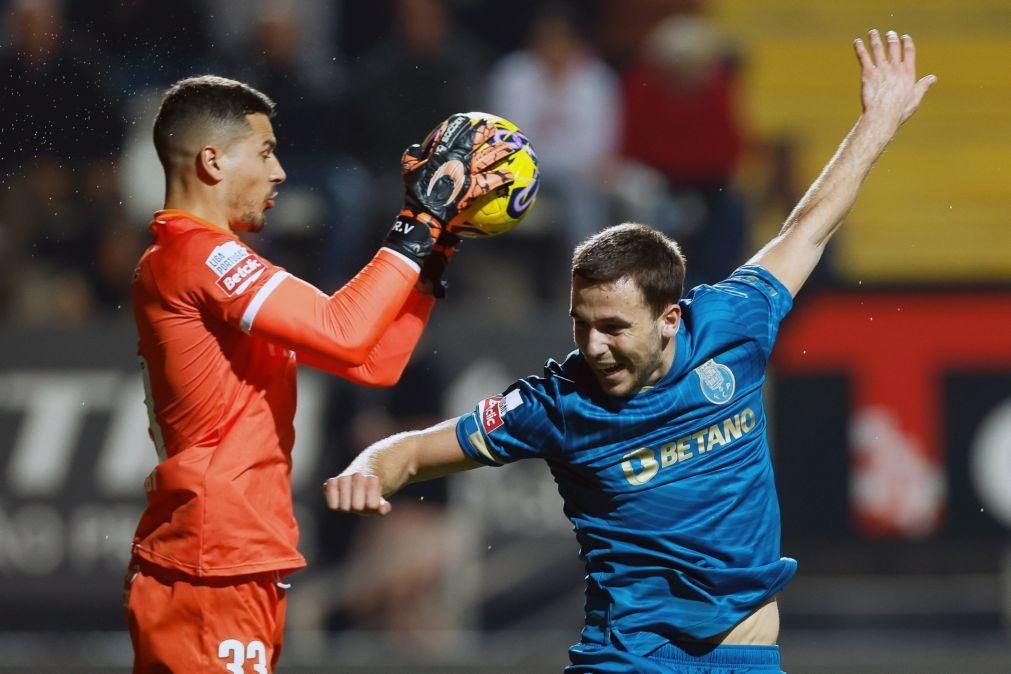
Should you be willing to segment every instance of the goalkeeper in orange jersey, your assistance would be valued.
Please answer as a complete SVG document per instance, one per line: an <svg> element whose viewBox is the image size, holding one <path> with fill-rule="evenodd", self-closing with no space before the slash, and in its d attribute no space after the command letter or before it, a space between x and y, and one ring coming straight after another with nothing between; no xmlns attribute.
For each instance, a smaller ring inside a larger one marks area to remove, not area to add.
<svg viewBox="0 0 1011 674"><path fill-rule="evenodd" d="M166 176L165 209L156 213L150 226L155 238L136 267L132 291L151 432L160 462L145 482L148 504L135 533L124 604L135 654L134 672L271 671L280 655L285 611L284 574L303 567L290 487L296 366L300 362L363 384L388 387L397 381L417 343L442 286L441 274L457 242L442 226L472 200L512 181L510 173L491 168L515 149L493 141L491 127L452 116L420 146L410 146L403 156L406 204L373 260L340 290L329 296L254 253L235 233L260 230L286 176L275 153L276 141L271 125L274 103L264 94L236 80L205 76L180 81L167 90L154 125L154 142Z"/></svg>

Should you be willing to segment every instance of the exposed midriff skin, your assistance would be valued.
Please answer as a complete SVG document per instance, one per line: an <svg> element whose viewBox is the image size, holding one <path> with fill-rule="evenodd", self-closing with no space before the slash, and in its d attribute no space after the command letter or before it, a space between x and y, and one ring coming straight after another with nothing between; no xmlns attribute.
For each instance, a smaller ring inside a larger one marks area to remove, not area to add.
<svg viewBox="0 0 1011 674"><path fill-rule="evenodd" d="M742 621L726 632L716 635L705 640L707 642L723 645L773 645L777 644L780 624L777 600L772 599L758 608Z"/></svg>

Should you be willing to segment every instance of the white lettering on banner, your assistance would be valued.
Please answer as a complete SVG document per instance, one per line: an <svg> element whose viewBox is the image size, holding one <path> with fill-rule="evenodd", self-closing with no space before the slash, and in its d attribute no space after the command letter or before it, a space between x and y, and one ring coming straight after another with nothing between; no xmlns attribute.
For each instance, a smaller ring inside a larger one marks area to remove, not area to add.
<svg viewBox="0 0 1011 674"><path fill-rule="evenodd" d="M121 504L85 503L75 507L67 518L67 536L68 540L67 557L70 567L82 576L104 571L117 571L125 566L128 561L134 533L142 510L141 504Z"/></svg>
<svg viewBox="0 0 1011 674"><path fill-rule="evenodd" d="M294 421L296 441L293 453L292 486L297 490L318 482L318 474L319 458L323 448L323 429L326 398L328 383L327 377L321 372L301 367L298 373L297 407Z"/></svg>
<svg viewBox="0 0 1011 674"><path fill-rule="evenodd" d="M75 452L80 445L86 415L99 412L110 416L104 438L91 438L83 449L99 448L89 465L95 470L93 474L74 478L93 480L102 495L117 497L140 497L143 493L143 481L156 463L151 447L141 376L135 373L125 374L117 369L60 373L41 370L0 374L0 411L23 415L10 447L6 478L0 485L0 493L39 497L57 494L67 483ZM323 374L304 369L299 372L298 407L295 419L296 443L292 485L296 490L314 482L323 438L322 429L326 384Z"/></svg>
<svg viewBox="0 0 1011 674"><path fill-rule="evenodd" d="M134 533L144 505L138 502L124 503L92 502L76 503L65 513L54 504L33 502L17 506L0 506L0 576L9 578L18 576L35 577L71 572L84 578L104 574L121 575L129 559ZM296 508L297 520L305 531L299 547L311 555L317 544L313 533L316 527L314 509Z"/></svg>
<svg viewBox="0 0 1011 674"><path fill-rule="evenodd" d="M24 412L24 419L13 443L7 472L9 488L17 494L31 496L54 493L66 481L76 443L81 433L85 416L91 411L105 409L103 403L115 388L118 378L114 371L81 371L70 377L51 373L36 373L10 374L0 377L0 387L6 394L0 402L0 410Z"/></svg>
<svg viewBox="0 0 1011 674"><path fill-rule="evenodd" d="M144 385L140 375L124 375L121 380L118 389L109 400L109 408L112 412L108 430L95 464L95 480L100 492L104 495L118 497L129 497L138 495L139 485L151 471L161 456L149 451L153 440L149 436L149 425L153 420L153 413L149 416L148 409L144 402ZM162 431L155 424L156 446Z"/></svg>
<svg viewBox="0 0 1011 674"><path fill-rule="evenodd" d="M990 411L983 420L975 437L970 452L970 474L981 504L994 519L1011 528L1011 399L1008 399Z"/></svg>
<svg viewBox="0 0 1011 674"><path fill-rule="evenodd" d="M59 512L55 507L47 504L30 504L8 514L0 509L0 569L5 572L16 571L23 575L35 577L48 575L62 564L66 550L66 528Z"/></svg>
<svg viewBox="0 0 1011 674"><path fill-rule="evenodd" d="M143 506L144 480L157 460L151 447L141 376L137 372L108 369L57 373L49 370L0 373L0 412L15 419L16 428L0 449L0 525L0 574L38 578L55 573L121 573L128 559L132 538ZM298 375L298 409L295 420L296 440L292 487L300 491L317 482L323 435L326 376L303 368ZM313 548L313 510L302 508L296 511L305 531L301 547L310 553ZM87 416L101 414L109 420L104 424L84 423ZM108 500L81 501L77 493ZM89 453L87 462L76 458L77 451ZM86 468L70 473L74 466Z"/></svg>

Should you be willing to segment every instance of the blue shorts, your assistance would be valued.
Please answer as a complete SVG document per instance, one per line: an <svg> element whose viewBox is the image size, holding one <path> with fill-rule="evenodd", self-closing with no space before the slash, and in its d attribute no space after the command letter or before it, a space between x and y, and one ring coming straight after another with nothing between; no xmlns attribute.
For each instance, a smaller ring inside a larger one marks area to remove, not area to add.
<svg viewBox="0 0 1011 674"><path fill-rule="evenodd" d="M631 672L642 674L781 674L779 647L774 645L756 646L739 645L681 644L667 643L648 655L637 655L606 645L579 643L570 648L569 654L571 665L564 670L566 674L625 674Z"/></svg>

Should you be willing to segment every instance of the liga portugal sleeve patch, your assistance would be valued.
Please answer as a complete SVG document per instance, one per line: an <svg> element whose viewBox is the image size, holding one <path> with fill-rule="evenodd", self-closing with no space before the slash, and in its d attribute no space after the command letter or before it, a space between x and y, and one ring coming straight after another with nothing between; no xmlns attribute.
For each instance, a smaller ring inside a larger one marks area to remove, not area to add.
<svg viewBox="0 0 1011 674"><path fill-rule="evenodd" d="M233 241L228 241L214 248L205 261L205 265L217 275L216 284L228 297L242 293L263 274L266 268L261 259L240 243Z"/></svg>

